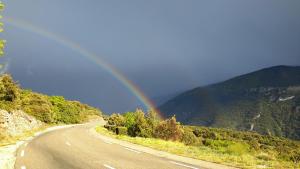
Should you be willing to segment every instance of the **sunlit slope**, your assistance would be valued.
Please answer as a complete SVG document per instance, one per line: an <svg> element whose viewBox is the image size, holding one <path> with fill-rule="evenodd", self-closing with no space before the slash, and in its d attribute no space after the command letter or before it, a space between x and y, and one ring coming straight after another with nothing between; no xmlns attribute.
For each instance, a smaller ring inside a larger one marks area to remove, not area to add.
<svg viewBox="0 0 300 169"><path fill-rule="evenodd" d="M202 125L209 126L231 128L242 130L253 130L263 134L268 134L296 139L300 139L300 132L299 128L300 124L300 66L277 66L264 69L234 78L227 81L203 87L196 88L192 90L183 93L159 107L166 117L175 114L178 120L186 124Z"/></svg>
<svg viewBox="0 0 300 169"><path fill-rule="evenodd" d="M101 115L101 111L88 105L81 103L77 101L70 101L61 96L50 96L34 92L30 90L25 90L19 87L17 83L13 81L12 76L5 74L0 76L0 110L6 110L10 112L14 112L16 110L21 110L30 115L34 117L42 122L50 124L58 124L63 123L68 124L81 123L86 121L92 118L97 117Z"/></svg>

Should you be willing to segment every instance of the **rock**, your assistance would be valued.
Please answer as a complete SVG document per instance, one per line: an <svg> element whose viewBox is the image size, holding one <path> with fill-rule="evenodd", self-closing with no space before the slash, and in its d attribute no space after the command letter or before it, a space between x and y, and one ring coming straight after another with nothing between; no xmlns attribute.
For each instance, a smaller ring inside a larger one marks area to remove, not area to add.
<svg viewBox="0 0 300 169"><path fill-rule="evenodd" d="M37 120L33 117L20 110L9 112L5 110L0 110L0 130L2 135L11 136L13 137L14 136L20 135L26 131L31 131L29 130L35 129L41 127L43 123L42 122Z"/></svg>

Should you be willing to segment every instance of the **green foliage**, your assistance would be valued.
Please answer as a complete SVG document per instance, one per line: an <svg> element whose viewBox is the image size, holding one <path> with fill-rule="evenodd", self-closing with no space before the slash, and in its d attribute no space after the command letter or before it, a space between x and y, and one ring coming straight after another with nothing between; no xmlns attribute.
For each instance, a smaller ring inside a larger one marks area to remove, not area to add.
<svg viewBox="0 0 300 169"><path fill-rule="evenodd" d="M3 101L13 102L14 101L20 96L19 86L14 82L10 75L6 74L5 74L0 77L1 84L0 82L0 100Z"/></svg>
<svg viewBox="0 0 300 169"><path fill-rule="evenodd" d="M113 114L109 117L108 122L109 125L120 126L124 126L125 120L123 116L119 114Z"/></svg>
<svg viewBox="0 0 300 169"><path fill-rule="evenodd" d="M117 114L112 114L108 119L108 125L105 127L110 130L114 130L113 126L122 127L126 127L128 135L134 137L144 137L148 138L153 137L161 138L167 140L180 140L183 133L179 123L177 122L175 117L173 117L164 121L160 121L158 116L156 112L152 110L150 110L146 115L142 110L138 109L134 112L128 112L123 115Z"/></svg>
<svg viewBox="0 0 300 169"><path fill-rule="evenodd" d="M153 137L154 131L154 130L159 122L158 117L158 115L153 111L149 111L145 116L145 114L142 110L138 109L134 112L128 112L122 115L118 114L113 114L107 119L108 121L108 125L106 128L113 130L113 127L110 127L111 125L116 126L126 127L128 135L134 137Z"/></svg>
<svg viewBox="0 0 300 169"><path fill-rule="evenodd" d="M119 135L127 135L128 134L127 129L127 127L117 127L115 130L116 134Z"/></svg>
<svg viewBox="0 0 300 169"><path fill-rule="evenodd" d="M181 141L182 142L186 145L191 145L198 146L202 145L202 141L200 137L199 139L191 130L185 129L184 128L184 132L182 136Z"/></svg>
<svg viewBox="0 0 300 169"><path fill-rule="evenodd" d="M128 112L122 115L120 114L113 114L108 119L108 123L105 127L109 130L122 135L127 135L132 136L129 138L137 137L136 140L145 139L150 139L159 138L156 140L167 140L179 142L189 148L194 147L197 151L204 150L208 150L217 154L221 154L227 157L233 157L237 158L241 156L254 158L254 161L259 160L274 162L275 161L281 163L294 163L298 166L299 160L300 144L299 142L277 137L267 135L263 135L253 132L245 132L229 129L213 128L181 125L177 122L175 117L163 120L159 119L155 111L146 113L138 109L134 112Z"/></svg>
<svg viewBox="0 0 300 169"><path fill-rule="evenodd" d="M131 128L135 125L136 121L136 113L134 112L128 112L124 114L123 117L125 118L125 122L124 126L128 128Z"/></svg>
<svg viewBox="0 0 300 169"><path fill-rule="evenodd" d="M8 111L13 110L19 109L23 110L27 113L35 117L39 120L46 123L64 123L68 124L73 123L78 123L86 121L89 117L94 116L98 116L102 113L98 110L89 106L76 101L66 101L63 97L59 96L49 96L33 92L29 90L24 90L19 87L13 80L10 75L5 74L0 77L0 108Z"/></svg>
<svg viewBox="0 0 300 169"><path fill-rule="evenodd" d="M179 122L177 122L175 117L174 115L171 119L167 119L163 121L160 122L156 128L154 133L155 135L155 137L160 138L166 140L171 140L173 141L180 140L182 136L183 132L182 128Z"/></svg>
<svg viewBox="0 0 300 169"><path fill-rule="evenodd" d="M250 150L249 145L245 143L241 143L237 142L238 143L231 144L227 147L227 151L229 154L233 154L240 155L248 153Z"/></svg>
<svg viewBox="0 0 300 169"><path fill-rule="evenodd" d="M46 123L53 123L55 122L55 118L53 115L52 110L52 106L50 101L49 101L47 96L31 92L25 91L27 92L21 93L21 106L24 111L29 114L37 118L37 119Z"/></svg>
<svg viewBox="0 0 300 169"><path fill-rule="evenodd" d="M144 137L148 138L146 137L151 137L152 135L152 131L153 133L151 126L149 125L147 120L146 120L144 112L142 110L138 110L135 112L136 116L136 122L132 128L129 128L129 132L131 130L133 131L131 131L133 135L132 136Z"/></svg>

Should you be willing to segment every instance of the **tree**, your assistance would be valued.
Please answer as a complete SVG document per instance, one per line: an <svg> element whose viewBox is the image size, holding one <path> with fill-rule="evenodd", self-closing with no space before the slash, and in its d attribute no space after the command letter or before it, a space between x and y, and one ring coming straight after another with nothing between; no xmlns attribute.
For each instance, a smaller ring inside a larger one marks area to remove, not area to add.
<svg viewBox="0 0 300 169"><path fill-rule="evenodd" d="M179 122L176 121L176 117L174 115L171 119L167 119L163 121L161 121L158 125L155 130L155 135L158 139L159 138L166 140L169 140L176 141L181 139L183 132L182 128Z"/></svg>
<svg viewBox="0 0 300 169"><path fill-rule="evenodd" d="M5 74L0 77L0 100L5 101L13 102L14 101L18 99L20 95L20 90L18 84L14 82L11 76L7 74Z"/></svg>

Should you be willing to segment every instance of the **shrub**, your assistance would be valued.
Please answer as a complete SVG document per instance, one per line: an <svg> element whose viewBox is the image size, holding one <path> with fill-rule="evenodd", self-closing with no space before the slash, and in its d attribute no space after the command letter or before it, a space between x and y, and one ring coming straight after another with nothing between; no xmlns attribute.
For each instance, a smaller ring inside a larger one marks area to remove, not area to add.
<svg viewBox="0 0 300 169"><path fill-rule="evenodd" d="M104 129L105 127L106 129L114 132L115 134L116 132L116 128L118 128L114 125L104 125Z"/></svg>
<svg viewBox="0 0 300 169"><path fill-rule="evenodd" d="M290 156L290 160L297 164L298 163L300 163L300 149L292 151L292 152Z"/></svg>
<svg viewBox="0 0 300 169"><path fill-rule="evenodd" d="M204 141L203 139L203 144L206 146L210 147L217 150L223 149L227 147L231 144L233 143L231 141L223 140L217 140L209 139L205 139Z"/></svg>
<svg viewBox="0 0 300 169"><path fill-rule="evenodd" d="M14 101L19 98L20 93L20 89L17 83L15 83L10 75L6 74L5 74L0 77L0 100L5 101L13 102Z"/></svg>
<svg viewBox="0 0 300 169"><path fill-rule="evenodd" d="M229 145L227 148L227 152L230 154L242 155L248 152L249 152L249 145L244 143L241 143L237 142L239 143L234 143Z"/></svg>
<svg viewBox="0 0 300 169"><path fill-rule="evenodd" d="M30 90L24 90L19 87L17 83L15 83L10 75L5 74L0 77L0 108L10 111L18 109L24 110L27 113L35 117L39 120L46 123L78 123L86 121L89 117L97 115L101 115L100 110L91 107L85 104L75 101L69 101L60 96L49 96L38 93L33 92Z"/></svg>
<svg viewBox="0 0 300 169"><path fill-rule="evenodd" d="M116 127L115 133L118 135L127 135L128 134L127 131L127 127Z"/></svg>
<svg viewBox="0 0 300 169"><path fill-rule="evenodd" d="M196 128L193 132L193 134L197 137L201 137L201 134L199 130L197 129Z"/></svg>
<svg viewBox="0 0 300 169"><path fill-rule="evenodd" d="M111 125L120 126L124 126L125 122L125 120L123 116L119 114L113 114L109 117L108 122L108 124Z"/></svg>
<svg viewBox="0 0 300 169"><path fill-rule="evenodd" d="M260 149L260 145L258 141L253 139L248 142L248 143L252 149L258 151Z"/></svg>
<svg viewBox="0 0 300 169"><path fill-rule="evenodd" d="M186 145L201 145L202 143L200 139L201 138L196 137L194 133L193 132L189 130L185 130L182 136L181 141L182 142Z"/></svg>
<svg viewBox="0 0 300 169"><path fill-rule="evenodd" d="M270 155L267 153L261 153L256 156L256 157L261 160L269 161L274 160L274 157Z"/></svg>
<svg viewBox="0 0 300 169"><path fill-rule="evenodd" d="M123 115L124 119L124 126L127 126L125 127L130 128L136 124L136 113L134 112L128 112Z"/></svg>
<svg viewBox="0 0 300 169"><path fill-rule="evenodd" d="M54 123L55 121L55 119L53 115L52 106L51 102L48 100L47 96L35 93L29 92L31 93L26 92L24 93L22 93L22 98L21 102L22 106L21 106L25 112L35 117L39 120L46 123Z"/></svg>
<svg viewBox="0 0 300 169"><path fill-rule="evenodd" d="M180 140L182 136L183 132L182 127L181 129L180 123L177 122L175 116L174 116L170 119L168 119L160 122L156 128L155 131L155 137L160 138L166 140L174 140L172 141Z"/></svg>
<svg viewBox="0 0 300 169"><path fill-rule="evenodd" d="M207 139L212 139L216 140L220 139L220 138L219 134L215 131L211 130L207 128L203 129L205 128L200 128L202 129L197 129L193 130L193 132L197 137L201 137Z"/></svg>
<svg viewBox="0 0 300 169"><path fill-rule="evenodd" d="M129 119L130 121L124 123L128 125L128 134L133 137L137 137L135 136L142 137L147 137L145 138L152 137L153 135L153 131L150 125L149 125L147 120L146 120L144 112L141 110L137 109L135 113L133 114L134 115L130 114L126 116L128 117L124 119ZM130 118L128 118L129 115Z"/></svg>
<svg viewBox="0 0 300 169"><path fill-rule="evenodd" d="M152 131L153 133L155 129L158 125L161 120L159 116L158 117L158 113L154 110L152 109L150 110L149 110L147 114L146 119L148 123L149 127L151 127Z"/></svg>

